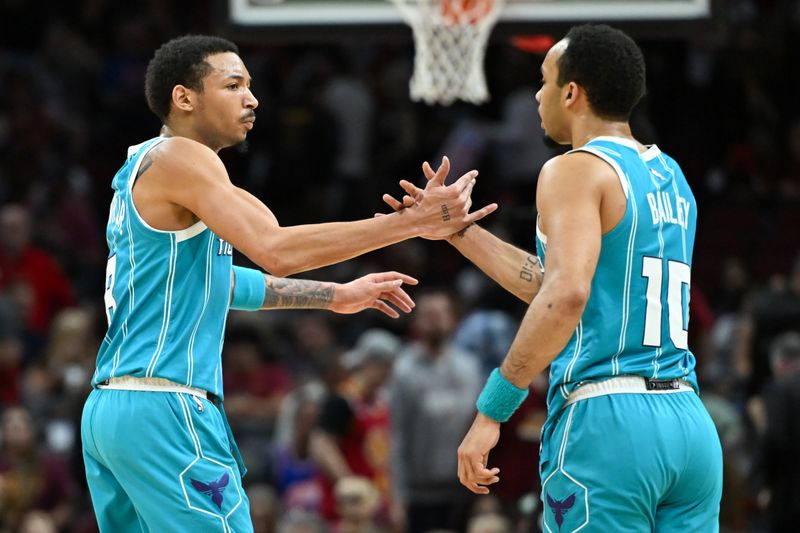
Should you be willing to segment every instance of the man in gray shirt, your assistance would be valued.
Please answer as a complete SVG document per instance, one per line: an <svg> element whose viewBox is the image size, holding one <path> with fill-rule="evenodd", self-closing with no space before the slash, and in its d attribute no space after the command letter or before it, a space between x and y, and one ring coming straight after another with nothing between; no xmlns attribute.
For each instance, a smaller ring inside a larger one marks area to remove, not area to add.
<svg viewBox="0 0 800 533"><path fill-rule="evenodd" d="M469 492L463 491L454 475L457 470L457 457L454 452L467 430L474 414L474 401L481 388L481 375L478 362L473 355L454 348L450 343L457 321L455 303L447 292L435 291L418 296L412 324L413 341L401 353L395 364L391 384L391 474L395 502L395 518L406 522L408 533L421 533L434 529L462 530L470 497Z"/></svg>

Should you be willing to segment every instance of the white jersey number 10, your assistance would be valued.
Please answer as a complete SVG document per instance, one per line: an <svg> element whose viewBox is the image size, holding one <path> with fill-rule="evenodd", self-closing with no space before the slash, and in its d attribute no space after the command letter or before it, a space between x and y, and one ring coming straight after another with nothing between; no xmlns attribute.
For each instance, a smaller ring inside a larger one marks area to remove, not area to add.
<svg viewBox="0 0 800 533"><path fill-rule="evenodd" d="M667 260L667 309L669 320L669 330L670 338L675 347L679 349L688 349L688 332L684 325L684 317L688 315L685 309L683 294L685 285L688 291L690 284L690 266L678 261ZM662 347L662 289L663 265L664 259L646 256L643 260L642 269L642 276L648 279L646 293L647 305L645 317L644 336L643 344L647 346Z"/></svg>

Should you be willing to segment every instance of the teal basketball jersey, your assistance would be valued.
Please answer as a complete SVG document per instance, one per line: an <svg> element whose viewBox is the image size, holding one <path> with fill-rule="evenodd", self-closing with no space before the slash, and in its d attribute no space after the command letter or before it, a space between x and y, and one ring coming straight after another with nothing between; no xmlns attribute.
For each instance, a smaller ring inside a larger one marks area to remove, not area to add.
<svg viewBox="0 0 800 533"><path fill-rule="evenodd" d="M551 364L548 409L551 420L558 414L569 394L582 383L602 380L621 375L634 375L654 379L684 378L697 389L694 358L687 341L690 274L697 216L695 199L678 164L655 146L640 154L634 142L622 138L598 137L576 150L591 153L609 164L617 174L627 199L626 214L616 227L602 237L600 253L589 299L578 326L564 349ZM545 277L547 238L537 226L537 249Z"/></svg>
<svg viewBox="0 0 800 533"><path fill-rule="evenodd" d="M166 138L159 137L129 148L127 160L111 182L114 192L106 232L109 253L106 273L104 302L109 326L99 350L93 384L98 385L110 378L123 376L164 378L177 383L205 390L222 398L221 353L225 323L229 308L232 266L232 247L209 230L201 221L186 229L178 231L164 231L150 227L138 213L132 199L132 189L144 155Z"/></svg>

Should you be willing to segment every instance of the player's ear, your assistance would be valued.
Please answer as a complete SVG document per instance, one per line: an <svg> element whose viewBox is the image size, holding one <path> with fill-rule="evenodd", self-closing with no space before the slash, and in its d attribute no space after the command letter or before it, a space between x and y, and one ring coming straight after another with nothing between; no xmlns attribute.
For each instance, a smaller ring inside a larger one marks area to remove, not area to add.
<svg viewBox="0 0 800 533"><path fill-rule="evenodd" d="M182 85L177 85L173 87L172 94L172 103L175 108L187 112L194 110L195 101L194 103L195 94L192 90Z"/></svg>
<svg viewBox="0 0 800 533"><path fill-rule="evenodd" d="M568 106L575 102L578 96L580 89L575 82L569 82L565 87L563 92L564 96L564 103Z"/></svg>

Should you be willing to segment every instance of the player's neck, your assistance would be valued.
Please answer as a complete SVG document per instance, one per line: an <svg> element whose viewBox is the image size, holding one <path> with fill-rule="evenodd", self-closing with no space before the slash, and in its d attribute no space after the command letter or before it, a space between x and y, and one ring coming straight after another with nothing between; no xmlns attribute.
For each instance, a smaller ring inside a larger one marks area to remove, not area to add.
<svg viewBox="0 0 800 533"><path fill-rule="evenodd" d="M572 144L573 148L581 147L597 137L618 137L628 139L632 141L637 142L632 134L630 126L627 122L614 122L592 117L594 118L582 121L573 129L572 136Z"/></svg>
<svg viewBox="0 0 800 533"><path fill-rule="evenodd" d="M164 124L159 133L161 137L183 137L191 139L207 146L216 152L219 152L222 147L218 146L210 142L188 125L184 124L174 124L168 125Z"/></svg>

